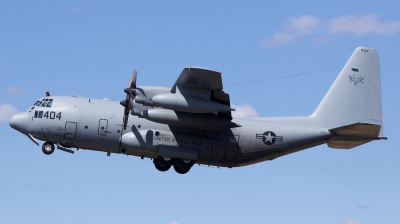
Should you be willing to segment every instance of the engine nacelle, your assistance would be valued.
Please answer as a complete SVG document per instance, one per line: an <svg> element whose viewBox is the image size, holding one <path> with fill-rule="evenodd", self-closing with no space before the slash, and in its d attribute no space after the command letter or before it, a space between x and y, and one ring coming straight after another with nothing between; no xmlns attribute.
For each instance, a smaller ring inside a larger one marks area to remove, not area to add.
<svg viewBox="0 0 400 224"><path fill-rule="evenodd" d="M149 109L142 112L139 116L148 120L159 123L177 126L181 126L209 130L220 130L238 127L242 127L241 126L227 119L210 114L198 114L188 113L170 110L164 109Z"/></svg>
<svg viewBox="0 0 400 224"><path fill-rule="evenodd" d="M156 105L163 108L178 111L193 113L211 113L231 111L236 110L228 106L223 104L193 96L188 96L180 94L162 93L163 94L158 94L152 97L152 102Z"/></svg>

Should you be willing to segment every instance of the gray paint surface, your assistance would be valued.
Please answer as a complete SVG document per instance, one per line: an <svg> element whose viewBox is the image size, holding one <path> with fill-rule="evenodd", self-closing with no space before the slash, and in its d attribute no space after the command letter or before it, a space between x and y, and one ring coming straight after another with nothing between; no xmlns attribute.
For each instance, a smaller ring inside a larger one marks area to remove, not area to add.
<svg viewBox="0 0 400 224"><path fill-rule="evenodd" d="M259 118L253 119L231 118L231 114L225 110L230 107L229 95L222 92L221 73L198 68L184 70L172 89L157 87L140 87L135 90L139 100L132 102L136 113L130 114L126 130L123 129L123 108L117 101L61 96L49 96L38 100L53 99L52 107L34 106L22 115L14 115L10 122L12 127L26 135L30 134L34 138L68 147L106 152L107 154L118 153L142 157L157 158L161 156L168 156L180 159L196 159L196 163L208 165L227 167L244 166L268 160L326 143L331 147L348 149L378 139L382 139L382 115L379 61L377 53L373 48L360 47L355 50L313 115L302 117ZM174 115L172 124L165 116L158 123L147 119L143 113L158 108L161 112L177 102L164 100L161 106L150 100L160 94L175 96L183 102L185 98L196 99L212 108L223 109L205 115L229 125L233 122L239 126L234 128L216 128L210 124L202 126L196 120L196 113L204 108L195 109L189 104L187 112L195 112L185 116L185 122L179 123L179 116ZM190 119L194 119L191 127Z"/></svg>

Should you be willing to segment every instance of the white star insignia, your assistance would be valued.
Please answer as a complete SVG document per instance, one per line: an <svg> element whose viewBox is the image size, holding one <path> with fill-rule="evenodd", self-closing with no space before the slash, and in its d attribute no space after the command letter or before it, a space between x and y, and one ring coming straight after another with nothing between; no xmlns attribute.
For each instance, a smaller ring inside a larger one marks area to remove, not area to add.
<svg viewBox="0 0 400 224"><path fill-rule="evenodd" d="M268 132L268 135L264 135L265 139L265 143L266 142L268 141L272 143L272 141L274 137L274 136L271 135L271 132Z"/></svg>

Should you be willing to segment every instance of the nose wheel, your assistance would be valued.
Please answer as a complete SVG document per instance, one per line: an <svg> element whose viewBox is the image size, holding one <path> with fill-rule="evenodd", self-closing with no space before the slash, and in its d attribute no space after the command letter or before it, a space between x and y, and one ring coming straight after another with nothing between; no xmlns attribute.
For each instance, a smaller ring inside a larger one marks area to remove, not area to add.
<svg viewBox="0 0 400 224"><path fill-rule="evenodd" d="M49 155L53 153L55 148L53 143L52 142L48 142L48 141L44 143L42 147L42 150L44 154Z"/></svg>

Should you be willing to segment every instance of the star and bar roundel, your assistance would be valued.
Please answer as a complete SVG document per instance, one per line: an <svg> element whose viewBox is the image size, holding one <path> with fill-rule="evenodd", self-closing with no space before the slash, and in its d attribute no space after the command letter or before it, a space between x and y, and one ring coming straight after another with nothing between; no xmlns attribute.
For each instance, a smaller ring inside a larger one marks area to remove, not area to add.
<svg viewBox="0 0 400 224"><path fill-rule="evenodd" d="M281 142L283 141L283 137L281 136L275 136L277 135L273 132L271 131L267 131L262 134L256 134L256 138L258 139L262 139L263 142L267 145L272 145L277 141Z"/></svg>

